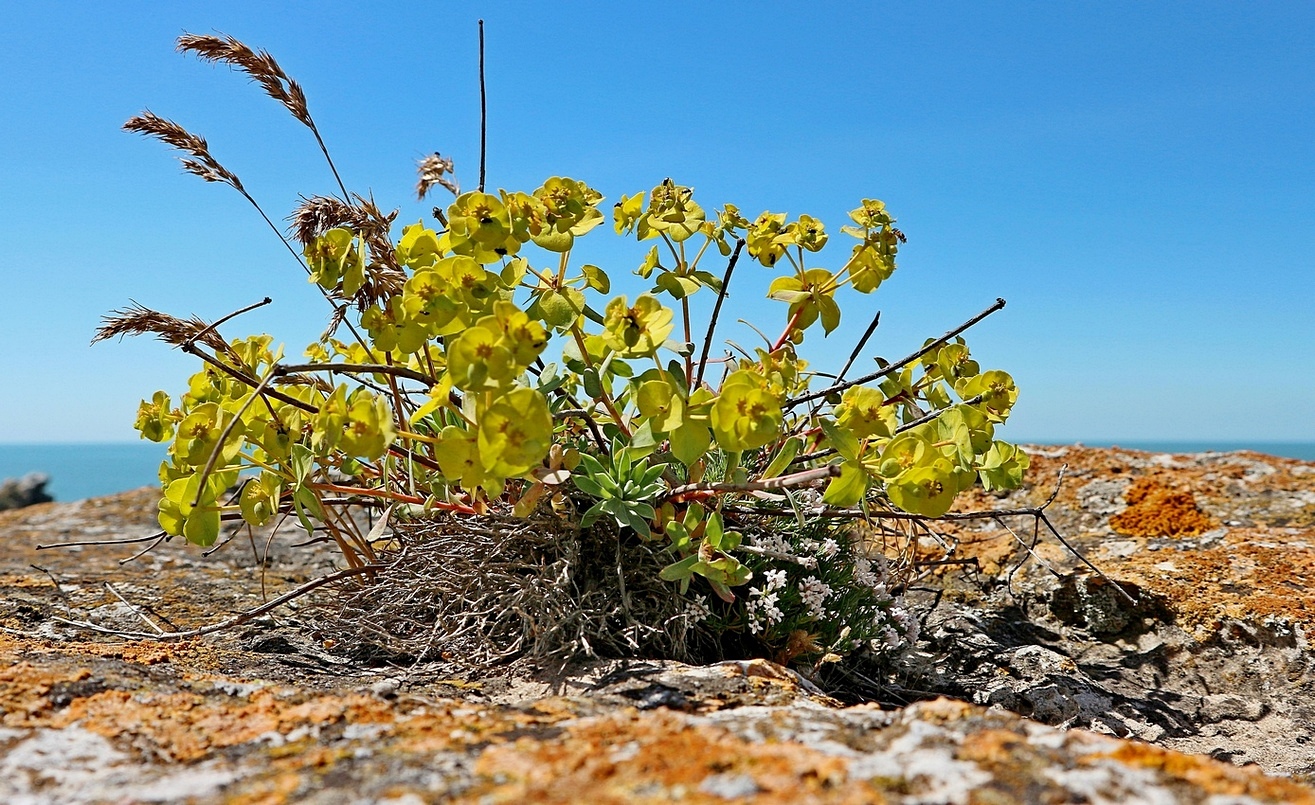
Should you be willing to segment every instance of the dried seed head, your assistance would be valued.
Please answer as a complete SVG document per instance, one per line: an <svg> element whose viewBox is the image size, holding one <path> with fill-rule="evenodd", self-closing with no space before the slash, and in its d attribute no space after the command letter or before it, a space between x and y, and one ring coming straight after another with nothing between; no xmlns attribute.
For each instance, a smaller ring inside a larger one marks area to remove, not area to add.
<svg viewBox="0 0 1315 805"><path fill-rule="evenodd" d="M245 192L241 182L236 175L224 168L208 151L208 144L204 138L188 131L178 124L158 116L148 110L129 119L123 126L124 130L155 138L176 149L189 154L192 158L181 158L184 170L207 181L227 184L241 192Z"/></svg>
<svg viewBox="0 0 1315 805"><path fill-rule="evenodd" d="M180 347L190 341L200 341L220 353L230 353L230 346L207 323L196 317L185 320L149 309L134 301L129 307L113 311L104 317L92 340L93 344L110 338L153 333L161 340Z"/></svg>
<svg viewBox="0 0 1315 805"><path fill-rule="evenodd" d="M442 186L455 196L460 194L459 186L454 179L446 178L446 174L452 174L454 170L454 165L451 158L446 158L437 152L418 161L418 177L417 192L418 200L423 200L429 191L435 185Z"/></svg>
<svg viewBox="0 0 1315 805"><path fill-rule="evenodd" d="M192 52L200 59L214 63L225 63L247 74L261 86L269 96L282 104L303 124L314 129L314 125L309 114L304 93L299 84L284 72L273 57L266 51L256 51L232 37L185 34L178 39L177 48L180 52Z"/></svg>

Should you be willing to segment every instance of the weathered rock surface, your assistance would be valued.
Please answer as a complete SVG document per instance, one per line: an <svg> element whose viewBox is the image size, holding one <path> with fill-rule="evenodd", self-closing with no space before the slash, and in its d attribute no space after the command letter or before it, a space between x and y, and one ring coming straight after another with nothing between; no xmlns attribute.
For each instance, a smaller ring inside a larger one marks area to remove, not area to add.
<svg viewBox="0 0 1315 805"><path fill-rule="evenodd" d="M237 539L209 558L193 547L166 544L126 566L116 563L147 543L36 552L35 544L149 535L155 507L151 490L73 504L44 504L0 515L0 801L9 802L700 802L1315 802L1309 782L1315 767L1315 680L1307 638L1315 620L1315 465L1253 454L1159 456L1123 450L1042 449L1025 490L968 501L975 509L1038 505L1050 495L1062 463L1068 477L1049 513L1063 535L1138 601L1132 605L1051 538L1033 539L1029 518L966 522L949 529L969 563L922 584L941 590L908 673L882 699L921 699L901 708L851 704L853 691L820 690L794 673L764 661L693 667L667 662L598 662L569 669L559 677L446 679L436 667L361 669L305 635L295 608L211 637L184 643L98 639L56 621L62 615L135 630L202 625L271 597L332 567L333 556L317 547L292 548L293 537ZM1158 511L1135 511L1127 489L1146 480L1161 485L1135 500L1160 500Z"/></svg>
<svg viewBox="0 0 1315 805"><path fill-rule="evenodd" d="M30 472L18 478L5 479L0 484L0 510L15 509L37 504L50 502L54 499L44 490L50 481L49 476L39 472Z"/></svg>

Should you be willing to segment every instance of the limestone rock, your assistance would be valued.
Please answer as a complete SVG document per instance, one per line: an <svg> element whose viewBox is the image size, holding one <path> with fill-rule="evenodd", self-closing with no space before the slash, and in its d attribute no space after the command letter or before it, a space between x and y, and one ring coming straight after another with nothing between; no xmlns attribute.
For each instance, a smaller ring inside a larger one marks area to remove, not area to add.
<svg viewBox="0 0 1315 805"><path fill-rule="evenodd" d="M50 502L54 499L44 490L51 480L45 473L35 472L30 472L17 479L6 479L0 483L0 510L17 509L36 504Z"/></svg>

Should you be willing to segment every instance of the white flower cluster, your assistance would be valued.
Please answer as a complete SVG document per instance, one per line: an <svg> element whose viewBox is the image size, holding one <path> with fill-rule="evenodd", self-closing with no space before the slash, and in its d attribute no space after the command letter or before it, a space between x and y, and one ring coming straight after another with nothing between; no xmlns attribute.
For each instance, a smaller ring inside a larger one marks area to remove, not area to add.
<svg viewBox="0 0 1315 805"><path fill-rule="evenodd" d="M811 617L820 620L824 619L827 615L824 601L832 595L832 588L826 583L814 577L807 577L800 585L801 598Z"/></svg>
<svg viewBox="0 0 1315 805"><path fill-rule="evenodd" d="M858 556L855 560L854 580L858 584L869 588L881 595L886 593L886 584L888 577L886 561L884 557L877 556L875 563L867 557Z"/></svg>
<svg viewBox="0 0 1315 805"><path fill-rule="evenodd" d="M784 616L778 605L779 591L784 588L786 580L785 570L768 570L764 575L764 584L762 588L751 588L746 608L749 618L749 627L752 634L757 634L764 629L779 623Z"/></svg>
<svg viewBox="0 0 1315 805"><path fill-rule="evenodd" d="M891 620L881 631L881 637L872 639L869 647L875 652L881 652L889 650L899 650L911 647L915 644L920 631L918 619L902 606L893 605L884 614Z"/></svg>
<svg viewBox="0 0 1315 805"><path fill-rule="evenodd" d="M699 623L703 621L712 613L707 604L706 596L698 595L686 605L685 616L693 623Z"/></svg>

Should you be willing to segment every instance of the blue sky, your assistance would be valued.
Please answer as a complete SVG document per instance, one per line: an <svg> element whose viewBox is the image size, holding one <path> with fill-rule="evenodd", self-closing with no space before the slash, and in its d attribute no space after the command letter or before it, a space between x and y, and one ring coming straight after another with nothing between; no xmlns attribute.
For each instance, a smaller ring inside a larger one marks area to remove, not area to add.
<svg viewBox="0 0 1315 805"><path fill-rule="evenodd" d="M874 295L849 301L843 328L826 341L811 335L806 354L834 369L877 307L884 316L868 352L894 358L1004 296L1009 306L968 334L980 362L1012 372L1022 392L1006 435L1019 440L1315 440L1315 278L1315 7L1309 4L685 3L391 3L384 10L350 3L9 3L0 30L0 214L9 237L0 254L0 442L129 441L136 402L161 387L177 395L193 363L161 343L142 339L87 345L101 315L132 300L175 314L215 318L269 294L276 303L225 328L229 337L267 330L296 353L320 331L326 307L272 235L233 191L184 175L165 147L119 130L125 119L147 108L208 138L213 152L277 218L307 195L335 190L308 132L241 76L172 52L179 33L223 32L270 51L307 90L311 109L348 184L413 222L429 209L413 198L414 161L434 149L453 156L465 186L476 185L478 160L477 17L487 20L490 113L489 186L530 190L554 173L586 180L612 201L672 176L711 209L730 201L752 216L765 209L817 215L837 237L821 264L841 253L843 214L865 196L884 199L909 237L897 274ZM762 298L771 272L745 263L733 287L731 313L780 330L784 311ZM617 276L637 264L644 250L598 231L581 248ZM724 334L751 344L753 335L728 327Z"/></svg>

